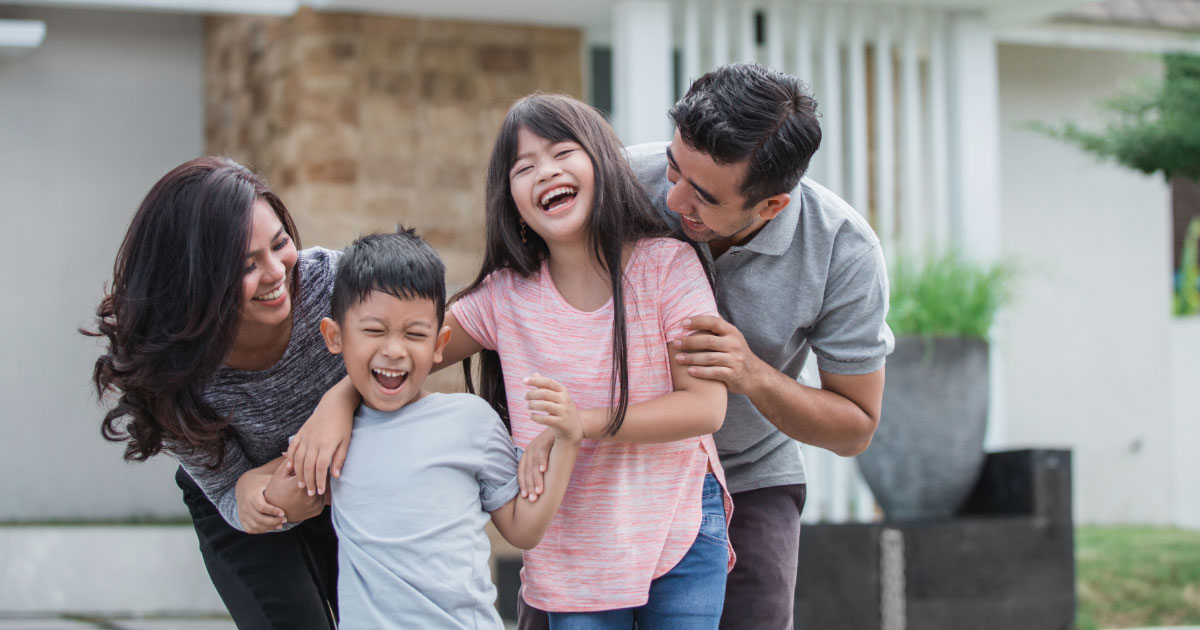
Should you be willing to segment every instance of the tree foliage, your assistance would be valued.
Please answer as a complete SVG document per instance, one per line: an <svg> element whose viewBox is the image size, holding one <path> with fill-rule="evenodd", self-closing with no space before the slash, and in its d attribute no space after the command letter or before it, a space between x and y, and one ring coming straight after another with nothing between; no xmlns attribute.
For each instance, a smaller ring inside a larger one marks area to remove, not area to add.
<svg viewBox="0 0 1200 630"><path fill-rule="evenodd" d="M1087 130L1075 123L1066 123L1060 126L1032 123L1034 129L1073 144L1088 152L1148 174L1161 172L1169 179L1175 177L1200 178L1200 56L1187 54L1165 54L1163 58L1165 71L1163 79L1125 91L1101 104L1108 120L1101 130Z"/></svg>

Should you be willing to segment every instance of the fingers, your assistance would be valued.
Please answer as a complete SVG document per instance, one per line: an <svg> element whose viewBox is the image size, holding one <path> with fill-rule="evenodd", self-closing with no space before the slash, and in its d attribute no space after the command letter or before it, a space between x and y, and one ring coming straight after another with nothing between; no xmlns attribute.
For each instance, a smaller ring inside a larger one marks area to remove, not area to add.
<svg viewBox="0 0 1200 630"><path fill-rule="evenodd" d="M306 489L310 497L315 493L317 486L318 470L321 453L318 447L307 448L305 455L297 474L301 479L301 487Z"/></svg>
<svg viewBox="0 0 1200 630"><path fill-rule="evenodd" d="M283 510L268 503L261 493L250 492L248 509L241 510L239 516L243 521L243 526L249 533L260 533L281 529L285 521L285 515Z"/></svg>
<svg viewBox="0 0 1200 630"><path fill-rule="evenodd" d="M337 448L332 459L330 472L333 477L340 478L343 465L344 465L347 455L349 443L344 440Z"/></svg>
<svg viewBox="0 0 1200 630"><path fill-rule="evenodd" d="M308 452L310 450L308 441L303 438L299 433L290 439L288 449L285 455L285 459L298 476L297 480L299 487L304 488L304 480L302 472L303 465Z"/></svg>
<svg viewBox="0 0 1200 630"><path fill-rule="evenodd" d="M684 320L682 323L686 329L704 331L708 331L718 335L728 334L733 326L718 316L697 316Z"/></svg>
<svg viewBox="0 0 1200 630"><path fill-rule="evenodd" d="M315 474L315 481L318 495L323 495L325 491L328 478L328 471L330 470L332 459L335 453L335 449L330 449L326 448L321 450L317 459Z"/></svg>
<svg viewBox="0 0 1200 630"><path fill-rule="evenodd" d="M688 374L694 377L709 380L716 380L724 382L728 385L733 381L734 372L729 368L725 367L703 366L689 366L687 369Z"/></svg>
<svg viewBox="0 0 1200 630"><path fill-rule="evenodd" d="M688 352L711 351L727 351L730 345L725 337L718 336L705 332L701 332L677 339L672 342L672 347L678 351Z"/></svg>
<svg viewBox="0 0 1200 630"><path fill-rule="evenodd" d="M731 367L731 358L729 354L720 352L694 352L690 353L679 353L674 356L678 363L685 365L708 366L716 366Z"/></svg>
<svg viewBox="0 0 1200 630"><path fill-rule="evenodd" d="M549 390L555 392L566 393L565 387L555 380L551 378L542 376L535 373L534 375L524 379L523 383L535 388Z"/></svg>

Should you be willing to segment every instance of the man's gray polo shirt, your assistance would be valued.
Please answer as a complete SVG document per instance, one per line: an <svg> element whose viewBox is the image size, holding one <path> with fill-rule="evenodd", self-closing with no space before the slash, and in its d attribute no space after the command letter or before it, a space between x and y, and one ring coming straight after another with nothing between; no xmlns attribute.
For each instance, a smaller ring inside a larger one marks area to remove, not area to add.
<svg viewBox="0 0 1200 630"><path fill-rule="evenodd" d="M714 262L719 312L741 331L755 355L790 377L799 379L811 347L821 371L839 374L866 374L880 369L895 343L885 321L888 305L888 280L879 242L866 220L837 195L805 178L792 194L791 203L744 245L732 247ZM745 396L730 394L724 427L714 435L731 493L807 481L799 445L772 425ZM665 142L628 147L630 163L646 189L655 208L679 231L679 217L666 208L666 196L672 185L666 178ZM711 261L707 245L701 247Z"/></svg>

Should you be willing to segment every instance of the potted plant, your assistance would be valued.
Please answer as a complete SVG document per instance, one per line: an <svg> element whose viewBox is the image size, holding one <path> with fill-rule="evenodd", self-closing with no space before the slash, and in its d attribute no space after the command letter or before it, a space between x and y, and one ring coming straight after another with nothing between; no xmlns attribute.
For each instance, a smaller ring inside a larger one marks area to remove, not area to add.
<svg viewBox="0 0 1200 630"><path fill-rule="evenodd" d="M887 320L896 338L895 349L887 361L881 420L870 448L857 458L864 477L889 520L922 520L952 517L977 481L984 460L983 441L986 428L989 392L988 338L997 310L1010 299L1014 272L1010 264L980 264L953 252L921 262L898 260L891 274L891 302Z"/></svg>

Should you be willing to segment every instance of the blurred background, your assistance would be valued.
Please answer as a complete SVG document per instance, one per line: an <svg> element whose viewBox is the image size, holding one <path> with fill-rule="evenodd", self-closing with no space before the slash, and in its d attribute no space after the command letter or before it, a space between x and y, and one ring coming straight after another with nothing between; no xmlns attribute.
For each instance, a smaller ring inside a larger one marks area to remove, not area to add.
<svg viewBox="0 0 1200 630"><path fill-rule="evenodd" d="M120 563L156 563L194 575L200 558L170 556L171 544L195 552L188 528L152 529L174 542L152 543L149 528L129 548L102 535L141 523L179 523L187 520L168 458L130 466L98 433L102 411L88 382L100 346L74 331L89 326L129 219L147 189L172 166L205 152L229 155L262 173L295 215L304 246L342 247L359 235L403 223L417 227L446 260L451 288L468 282L480 263L484 168L499 123L512 100L536 90L569 93L606 111L625 144L669 140L672 130L665 112L693 78L723 62L756 60L808 80L821 107L824 140L809 175L845 198L874 224L890 260L955 251L980 262L1012 261L1021 269L1014 296L992 328L986 446L990 451L1034 445L1073 451L1073 518L1078 525L1147 525L1200 530L1200 319L1177 307L1178 296L1195 290L1196 244L1186 227L1200 212L1196 176L1152 169L1149 175L1097 157L1045 129L1069 123L1097 129L1108 119L1099 104L1123 91L1151 91L1168 76L1162 54L1200 54L1200 2L1185 0L963 0L819 2L800 0L505 0L0 0L0 267L9 270L0 340L0 462L0 611L134 610L120 600ZM808 522L874 521L881 516L853 461L806 449L810 470ZM193 590L159 598L160 609L212 611L215 598L201 569ZM45 526L103 524L113 528L82 527L48 540ZM93 572L79 559L107 556ZM44 573L54 565L69 567L67 576ZM71 589L77 578L95 601Z"/></svg>

